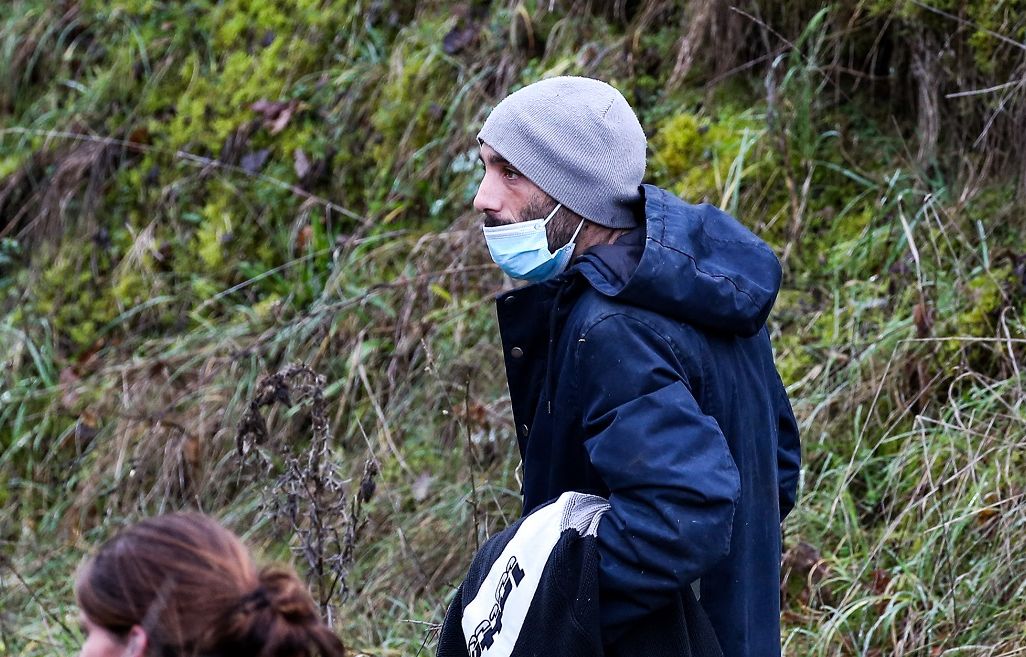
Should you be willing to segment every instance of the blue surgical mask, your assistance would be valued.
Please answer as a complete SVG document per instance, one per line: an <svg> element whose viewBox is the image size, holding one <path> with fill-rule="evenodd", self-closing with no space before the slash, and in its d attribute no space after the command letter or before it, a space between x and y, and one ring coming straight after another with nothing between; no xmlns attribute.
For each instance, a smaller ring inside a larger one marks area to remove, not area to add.
<svg viewBox="0 0 1026 657"><path fill-rule="evenodd" d="M553 253L549 251L546 226L562 205L558 203L545 219L538 219L491 227L483 227L484 236L492 259L510 277L535 283L550 279L564 271L569 263L575 247L575 240L583 225L583 219L568 243Z"/></svg>

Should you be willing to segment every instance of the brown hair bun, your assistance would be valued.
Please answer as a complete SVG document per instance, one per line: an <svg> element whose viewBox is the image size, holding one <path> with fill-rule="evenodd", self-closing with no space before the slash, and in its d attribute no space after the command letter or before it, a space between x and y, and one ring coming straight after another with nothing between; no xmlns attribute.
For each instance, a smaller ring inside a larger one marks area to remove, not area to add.
<svg viewBox="0 0 1026 657"><path fill-rule="evenodd" d="M125 529L101 547L82 567L74 587L80 609L91 621L122 637L134 626L141 626L148 636L147 656L179 657L345 657L343 643L321 620L315 603L292 569L274 566L257 571L249 552L235 535L207 516L196 513L176 513L144 520Z"/></svg>
<svg viewBox="0 0 1026 657"><path fill-rule="evenodd" d="M205 643L206 652L224 657L251 655L263 657L341 657L345 655L344 646L338 638L321 620L316 606L308 591L292 569L281 566L269 566L260 571L257 587L240 597L238 603L212 631Z"/></svg>

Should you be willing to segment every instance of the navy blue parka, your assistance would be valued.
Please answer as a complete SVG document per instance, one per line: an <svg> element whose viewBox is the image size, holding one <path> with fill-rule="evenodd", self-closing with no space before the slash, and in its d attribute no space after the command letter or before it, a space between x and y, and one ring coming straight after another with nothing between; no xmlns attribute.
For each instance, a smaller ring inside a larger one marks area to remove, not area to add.
<svg viewBox="0 0 1026 657"><path fill-rule="evenodd" d="M780 524L795 502L800 460L796 422L775 365L765 323L778 291L782 272L773 250L733 218L709 204L690 205L658 187L643 185L644 225L611 244L591 248L555 279L504 293L496 302L514 418L524 467L524 515L570 490L606 496L612 506L599 525L600 609L604 641L611 645L679 603L681 589L699 579L700 596L727 657L759 657L780 655L779 596Z"/></svg>

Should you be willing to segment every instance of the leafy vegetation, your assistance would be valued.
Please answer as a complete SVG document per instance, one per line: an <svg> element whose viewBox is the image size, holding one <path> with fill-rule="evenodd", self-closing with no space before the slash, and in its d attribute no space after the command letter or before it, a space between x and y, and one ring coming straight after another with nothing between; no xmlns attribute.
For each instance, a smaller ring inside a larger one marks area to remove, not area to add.
<svg viewBox="0 0 1026 657"><path fill-rule="evenodd" d="M583 74L607 79L625 91L650 137L649 179L695 202L706 199L731 211L773 245L785 264L785 285L770 320L779 366L802 425L805 459L800 505L785 526L783 641L787 655L1016 655L1026 646L1023 573L1026 569L1026 418L1022 354L1026 353L1026 219L1024 3L897 0L721 4L710 0L617 2L371 2L252 0L15 0L0 6L0 514L0 654L73 654L78 646L70 579L81 556L118 527L141 516L180 508L203 508L243 534L267 558L293 561L306 571L347 644L374 655L428 654L447 600L478 543L519 513L518 463L490 298L509 284L488 261L470 204L479 178L475 134L491 106L514 88L551 74ZM306 476L325 483L335 496L303 501L349 514L338 554L309 554L310 515L290 510L290 487ZM302 361L308 392L262 411L263 433L250 410L274 376Z"/></svg>

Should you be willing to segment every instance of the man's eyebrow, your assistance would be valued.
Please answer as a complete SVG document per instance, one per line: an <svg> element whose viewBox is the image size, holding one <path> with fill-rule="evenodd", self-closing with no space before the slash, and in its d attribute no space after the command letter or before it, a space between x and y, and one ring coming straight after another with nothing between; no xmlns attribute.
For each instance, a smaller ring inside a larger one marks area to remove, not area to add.
<svg viewBox="0 0 1026 657"><path fill-rule="evenodd" d="M487 157L487 163L497 166L510 165L509 161L497 153L492 153ZM481 153L478 153L478 159L484 164L486 161L484 157Z"/></svg>

